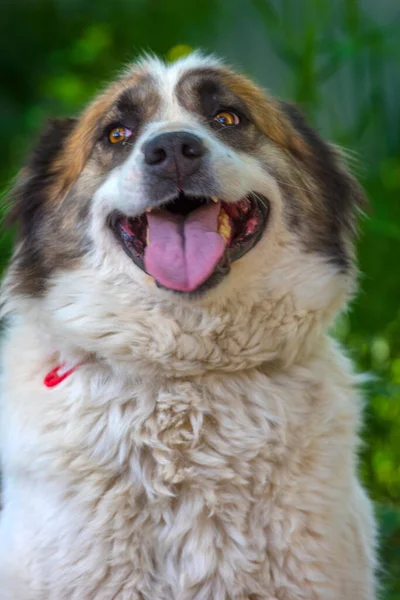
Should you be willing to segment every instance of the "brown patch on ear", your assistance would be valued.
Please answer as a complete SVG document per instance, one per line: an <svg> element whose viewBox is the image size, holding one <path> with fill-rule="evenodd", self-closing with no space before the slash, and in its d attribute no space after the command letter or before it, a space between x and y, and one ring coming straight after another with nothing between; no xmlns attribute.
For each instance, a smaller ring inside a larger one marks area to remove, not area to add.
<svg viewBox="0 0 400 600"><path fill-rule="evenodd" d="M238 96L249 106L256 125L264 134L280 146L296 154L306 154L308 150L302 139L298 134L280 108L279 102L270 97L268 94L243 76L227 69L221 69L221 80L232 92Z"/></svg>

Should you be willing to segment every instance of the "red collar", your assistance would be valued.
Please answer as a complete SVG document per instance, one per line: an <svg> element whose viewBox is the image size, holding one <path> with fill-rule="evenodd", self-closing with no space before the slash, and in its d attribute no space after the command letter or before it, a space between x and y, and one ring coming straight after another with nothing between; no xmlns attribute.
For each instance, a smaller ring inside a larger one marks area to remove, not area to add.
<svg viewBox="0 0 400 600"><path fill-rule="evenodd" d="M44 378L44 385L49 388L57 385L63 381L77 369L83 363L79 363L71 368L66 369L65 363L62 364L57 366L48 373Z"/></svg>

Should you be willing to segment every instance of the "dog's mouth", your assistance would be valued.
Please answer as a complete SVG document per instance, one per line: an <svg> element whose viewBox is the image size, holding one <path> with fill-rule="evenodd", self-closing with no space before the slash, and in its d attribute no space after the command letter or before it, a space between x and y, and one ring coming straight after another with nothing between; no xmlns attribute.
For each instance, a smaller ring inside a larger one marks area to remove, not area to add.
<svg viewBox="0 0 400 600"><path fill-rule="evenodd" d="M189 293L198 290L200 286L211 280L216 273L227 274L230 264L244 255L259 241L267 223L269 212L269 204L268 199L252 192L236 203L227 203L215 197L192 197L181 192L174 200L134 218L129 218L116 211L110 215L109 223L112 230L125 251L135 264L154 278L159 285L172 290Z"/></svg>

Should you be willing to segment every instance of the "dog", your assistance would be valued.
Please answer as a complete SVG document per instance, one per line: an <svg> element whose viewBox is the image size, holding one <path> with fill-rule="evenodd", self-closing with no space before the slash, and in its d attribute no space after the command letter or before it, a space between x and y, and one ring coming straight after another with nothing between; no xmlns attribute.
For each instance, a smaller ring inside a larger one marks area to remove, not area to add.
<svg viewBox="0 0 400 600"><path fill-rule="evenodd" d="M0 529L0 587L2 600L372 600L376 598L376 535L372 506L357 477L358 433L363 412L358 377L338 344L327 334L330 326L355 293L357 274L353 247L357 216L365 202L362 190L347 169L341 151L321 139L294 105L270 97L264 90L216 58L195 53L169 65L148 55L133 65L94 99L77 119L52 120L20 175L11 194L10 220L17 228L16 246L2 286L2 314L6 324L2 348L1 452L3 479L3 505Z"/></svg>

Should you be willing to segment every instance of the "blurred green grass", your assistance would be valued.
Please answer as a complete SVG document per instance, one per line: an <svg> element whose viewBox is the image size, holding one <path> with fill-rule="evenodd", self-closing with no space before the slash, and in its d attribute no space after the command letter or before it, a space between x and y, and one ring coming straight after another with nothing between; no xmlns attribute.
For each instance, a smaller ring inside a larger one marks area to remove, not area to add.
<svg viewBox="0 0 400 600"><path fill-rule="evenodd" d="M98 0L94 3L77 0L5 0L0 7L0 128L2 135L0 170L0 190L6 188L47 116L74 114L116 72L139 53L151 50L171 60L195 47L226 56L277 94L299 102L312 123L325 135L346 149L354 169L368 193L372 209L364 220L358 245L361 290L350 312L340 318L335 334L347 346L359 369L376 375L366 387L366 423L361 458L361 469L364 482L375 501L381 526L383 600L400 600L400 204L400 111L398 101L400 89L400 8L397 0L383 0L379 3L368 0L270 0L198 0L190 3L185 0ZM10 253L11 235L5 232L0 240L1 266L6 263Z"/></svg>

